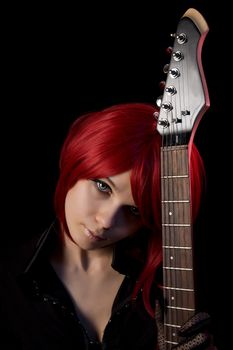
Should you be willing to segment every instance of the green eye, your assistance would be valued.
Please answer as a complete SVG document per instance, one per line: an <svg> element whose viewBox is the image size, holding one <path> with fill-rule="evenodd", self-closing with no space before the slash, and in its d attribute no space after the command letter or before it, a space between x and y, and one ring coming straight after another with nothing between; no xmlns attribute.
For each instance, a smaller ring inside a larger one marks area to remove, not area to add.
<svg viewBox="0 0 233 350"><path fill-rule="evenodd" d="M139 210L138 208L134 206L130 206L130 211L131 211L133 215L138 216L140 215Z"/></svg>

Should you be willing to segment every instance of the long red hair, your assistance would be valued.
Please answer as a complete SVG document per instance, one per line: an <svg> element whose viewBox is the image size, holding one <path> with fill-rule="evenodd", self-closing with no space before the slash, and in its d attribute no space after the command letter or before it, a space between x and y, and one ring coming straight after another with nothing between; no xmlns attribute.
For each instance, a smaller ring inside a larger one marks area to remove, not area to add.
<svg viewBox="0 0 233 350"><path fill-rule="evenodd" d="M150 291L156 270L160 266L162 259L161 226L160 170L160 155L161 137L156 128L156 121L153 115L156 109L153 105L142 103L127 103L113 106L100 111L87 114L78 118L71 127L62 148L60 159L60 174L55 193L55 211L61 225L69 233L66 222L64 206L66 194L75 184L79 179L104 178L122 173L131 169L131 184L134 200L139 209L144 224L149 229L147 259L143 270L135 287L134 296L142 287L144 304L148 312L153 316L153 311L150 304ZM203 163L196 148L193 144L191 158L191 174L195 174L195 181L191 180L192 192L196 194L193 198L192 208L195 213L199 204L203 174Z"/></svg>

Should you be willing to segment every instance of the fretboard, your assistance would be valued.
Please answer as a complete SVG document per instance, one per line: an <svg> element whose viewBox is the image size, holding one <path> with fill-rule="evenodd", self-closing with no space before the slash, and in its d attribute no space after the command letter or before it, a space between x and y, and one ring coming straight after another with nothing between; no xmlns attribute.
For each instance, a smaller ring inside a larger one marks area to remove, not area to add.
<svg viewBox="0 0 233 350"><path fill-rule="evenodd" d="M164 297L166 303L164 321L164 325L166 349L170 349L174 344L178 343L177 331L182 324L195 313L193 261L192 227L191 216L190 187L189 166L188 157L188 145L181 146L161 147L161 183L162 205L162 224L163 246L163 275Z"/></svg>

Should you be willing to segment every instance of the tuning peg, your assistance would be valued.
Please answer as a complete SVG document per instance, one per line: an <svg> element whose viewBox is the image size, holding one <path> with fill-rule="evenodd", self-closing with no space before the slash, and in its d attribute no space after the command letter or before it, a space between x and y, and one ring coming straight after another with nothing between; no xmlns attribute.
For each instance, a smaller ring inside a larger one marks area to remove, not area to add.
<svg viewBox="0 0 233 350"><path fill-rule="evenodd" d="M184 33L179 33L181 34L177 35L177 41L179 44L183 44L187 42L187 35Z"/></svg>
<svg viewBox="0 0 233 350"><path fill-rule="evenodd" d="M177 50L178 51L173 52L172 57L173 55L174 60L178 62L179 61L181 61L184 57L183 53L181 51Z"/></svg>

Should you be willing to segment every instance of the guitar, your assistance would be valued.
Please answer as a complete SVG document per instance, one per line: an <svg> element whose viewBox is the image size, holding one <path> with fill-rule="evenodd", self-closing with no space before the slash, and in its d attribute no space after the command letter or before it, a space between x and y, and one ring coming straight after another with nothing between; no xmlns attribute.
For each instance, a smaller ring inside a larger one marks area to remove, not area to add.
<svg viewBox="0 0 233 350"><path fill-rule="evenodd" d="M164 324L165 348L169 349L180 341L177 332L181 325L196 313L196 301L193 256L193 233L191 209L190 177L189 160L190 150L197 127L204 113L210 105L207 86L204 75L201 59L202 47L209 29L205 19L197 10L190 8L184 14L179 21L174 41L165 87L158 116L157 129L162 136L161 159L161 184L162 218L163 254L163 290L165 302Z"/></svg>

